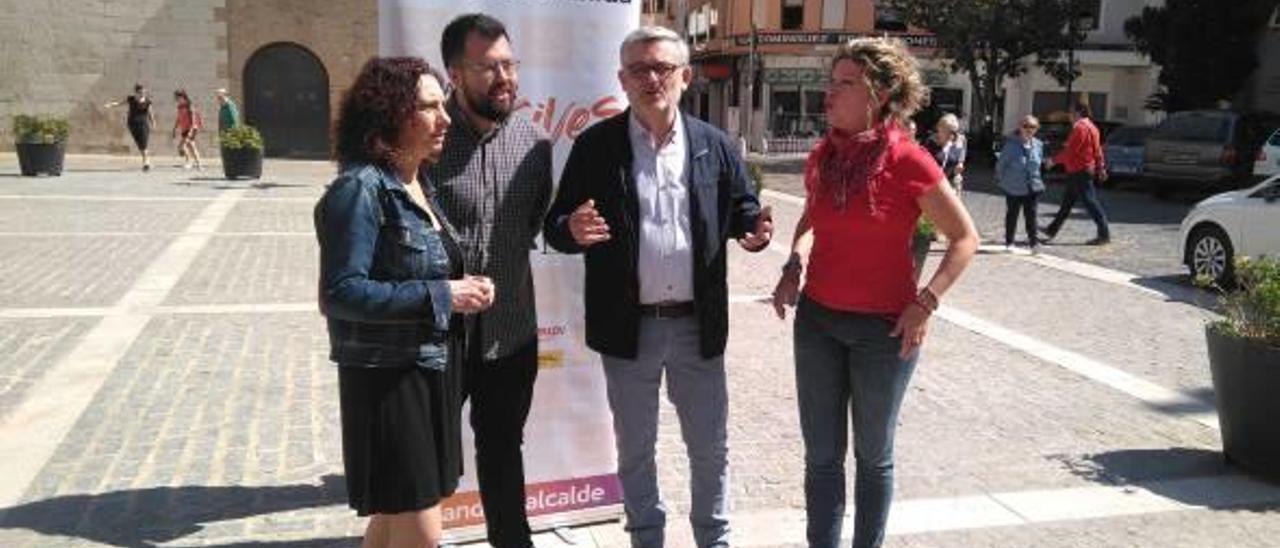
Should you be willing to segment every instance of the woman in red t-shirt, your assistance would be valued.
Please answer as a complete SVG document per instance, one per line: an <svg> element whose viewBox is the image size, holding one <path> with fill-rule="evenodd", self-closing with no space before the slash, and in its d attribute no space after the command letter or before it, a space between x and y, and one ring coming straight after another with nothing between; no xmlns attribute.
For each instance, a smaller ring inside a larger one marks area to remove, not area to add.
<svg viewBox="0 0 1280 548"><path fill-rule="evenodd" d="M174 92L174 97L177 108L177 113L172 135L179 140L178 147L180 155L185 158L183 169L190 169L192 160L197 171L203 168L196 142L197 133L202 127L202 121L200 116L185 90L179 89Z"/></svg>
<svg viewBox="0 0 1280 548"><path fill-rule="evenodd" d="M805 172L806 208L796 227L792 253L774 292L773 304L781 319L787 305L797 305L794 334L796 380L805 453L805 484L809 547L833 547L838 543L845 504L844 459L852 415L856 468L854 547L876 547L882 544L893 489L893 436L899 408L926 333L929 316L974 255L979 240L972 221L933 158L902 129L920 106L926 93L916 61L899 41L876 38L853 40L841 46L833 59L825 104L830 130L809 156ZM947 251L929 283L917 291L911 247L916 222L923 212L947 238ZM801 296L801 272L806 276Z"/></svg>

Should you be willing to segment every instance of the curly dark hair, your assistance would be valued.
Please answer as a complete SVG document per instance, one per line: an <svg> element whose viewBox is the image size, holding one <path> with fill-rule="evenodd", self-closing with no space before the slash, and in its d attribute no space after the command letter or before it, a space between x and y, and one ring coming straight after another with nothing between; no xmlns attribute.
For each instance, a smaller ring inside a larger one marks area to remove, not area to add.
<svg viewBox="0 0 1280 548"><path fill-rule="evenodd" d="M357 163L388 164L388 154L404 126L416 107L417 88L420 77L426 75L434 77L444 89L446 80L424 60L418 57L374 57L367 61L342 99L334 129L334 158L342 165Z"/></svg>

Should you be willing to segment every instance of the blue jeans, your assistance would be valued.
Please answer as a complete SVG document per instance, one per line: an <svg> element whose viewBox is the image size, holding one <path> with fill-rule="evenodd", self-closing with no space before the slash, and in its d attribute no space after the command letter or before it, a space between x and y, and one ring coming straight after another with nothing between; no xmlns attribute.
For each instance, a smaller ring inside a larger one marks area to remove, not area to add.
<svg viewBox="0 0 1280 548"><path fill-rule="evenodd" d="M1068 174L1066 191L1061 199L1060 207L1054 218L1046 229L1046 233L1051 237L1055 236L1071 214L1077 200L1081 200L1087 212L1096 225L1098 239L1106 240L1110 238L1109 225L1105 210L1102 205L1096 189L1094 175L1087 171L1073 173Z"/></svg>
<svg viewBox="0 0 1280 548"><path fill-rule="evenodd" d="M805 488L807 519L807 539L810 547L837 547L846 503L845 459L848 445L849 423L847 417L852 417L856 468L854 548L881 547L893 492L893 440L900 406L918 357L918 352L905 359L898 358L901 338L888 336L894 323L880 316L834 311L802 297L797 309L794 327L795 368L801 426L805 447Z"/></svg>
<svg viewBox="0 0 1280 548"><path fill-rule="evenodd" d="M689 517L697 546L701 548L728 546L727 493L727 390L723 356L701 359L697 316L666 319L642 318L639 328L639 352L635 361L602 355L618 454L618 473L623 489L626 526L634 548L659 548L663 546L666 511L657 483L655 456L658 422L659 388L665 372L668 398L675 407L690 464L691 505Z"/></svg>

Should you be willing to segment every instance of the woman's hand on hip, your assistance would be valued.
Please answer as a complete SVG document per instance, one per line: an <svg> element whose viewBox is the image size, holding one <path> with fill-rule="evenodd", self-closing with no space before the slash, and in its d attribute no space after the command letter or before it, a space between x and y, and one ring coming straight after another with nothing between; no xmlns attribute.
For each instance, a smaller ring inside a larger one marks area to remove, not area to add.
<svg viewBox="0 0 1280 548"><path fill-rule="evenodd" d="M930 312L915 301L907 305L899 316L895 325L890 334L891 337L901 337L901 346L899 357L905 359L922 346L927 330Z"/></svg>

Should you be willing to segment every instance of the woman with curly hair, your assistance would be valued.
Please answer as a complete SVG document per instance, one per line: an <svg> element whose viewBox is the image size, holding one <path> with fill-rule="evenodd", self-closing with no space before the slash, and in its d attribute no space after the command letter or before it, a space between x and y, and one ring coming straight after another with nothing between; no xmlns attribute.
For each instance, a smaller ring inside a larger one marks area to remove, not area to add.
<svg viewBox="0 0 1280 548"><path fill-rule="evenodd" d="M441 76L419 57L373 58L363 68L341 104L336 126L336 154L341 170L315 208L315 224L321 255L320 306L327 319L332 361L337 362L344 465L350 506L361 516L370 516L363 547L429 547L438 545L443 531L439 502L455 492L462 469L460 361L463 357L460 315L488 309L494 298L493 284L487 278L463 275L459 248L426 181L420 179L420 166L438 160L450 119L445 110Z"/></svg>
<svg viewBox="0 0 1280 548"><path fill-rule="evenodd" d="M805 454L805 486L808 544L813 547L837 546L846 502L845 460L851 416L856 466L854 548L881 546L893 490L893 441L898 413L933 311L973 257L979 241L973 223L933 158L903 129L927 95L915 60L899 41L876 38L851 40L840 47L833 58L825 103L830 129L809 156L805 172L807 196L789 258L774 291L773 306L781 319L787 306L795 304L794 343L796 384ZM922 213L947 237L948 249L930 282L918 290L911 250L912 235Z"/></svg>

